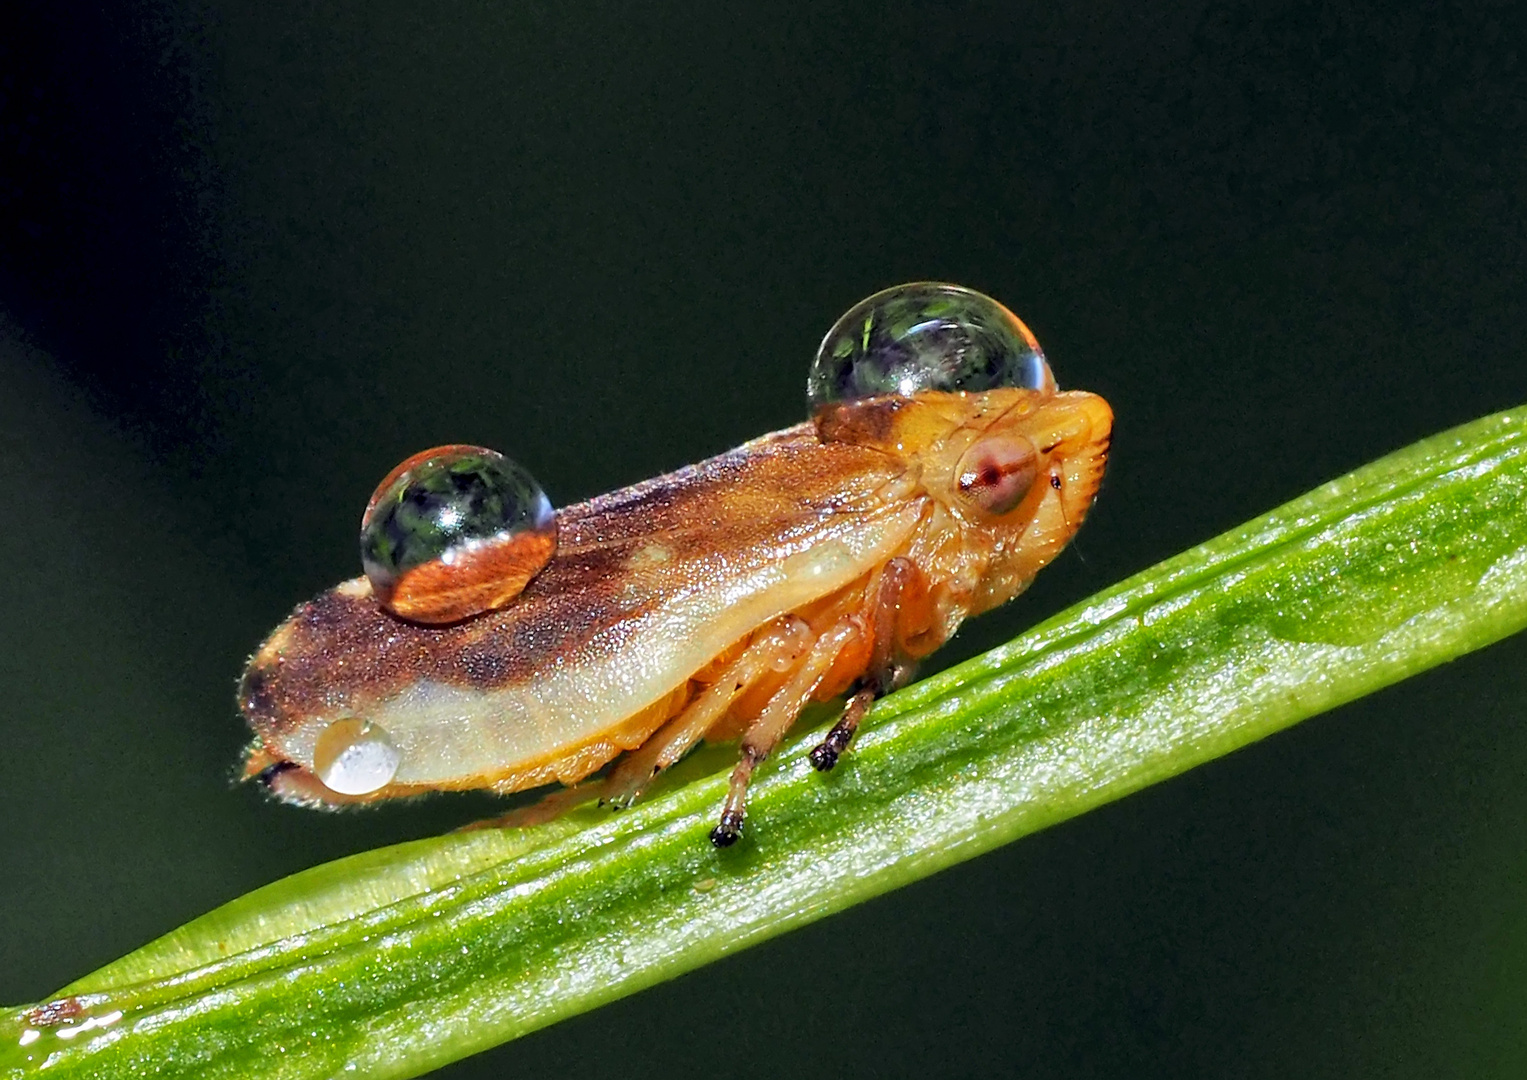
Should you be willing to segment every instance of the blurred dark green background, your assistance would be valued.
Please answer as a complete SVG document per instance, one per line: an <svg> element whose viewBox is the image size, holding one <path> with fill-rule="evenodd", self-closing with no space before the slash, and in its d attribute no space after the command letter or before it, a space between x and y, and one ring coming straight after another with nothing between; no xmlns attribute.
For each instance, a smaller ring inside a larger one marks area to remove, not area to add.
<svg viewBox="0 0 1527 1080"><path fill-rule="evenodd" d="M0 874L0 1000L31 1000L249 888L338 855L443 830L485 811L472 797L331 817L274 805L228 782L245 735L231 699L242 659L297 600L357 570L356 521L374 482L409 451L445 441L481 442L512 454L564 504L696 459L802 417L804 367L825 327L862 295L907 278L955 279L1004 299L1040 335L1062 384L1104 393L1119 414L1111 476L1081 541L1019 603L968 628L948 655L970 655L1114 581L1398 446L1457 422L1527 401L1527 37L1516 5L1205 4L852 6L287 3L14 0L0 17L0 712L4 874ZM586 1075L1507 1076L1527 1068L1527 640L1517 638L1008 849L649 992L443 1071L442 1076Z"/></svg>

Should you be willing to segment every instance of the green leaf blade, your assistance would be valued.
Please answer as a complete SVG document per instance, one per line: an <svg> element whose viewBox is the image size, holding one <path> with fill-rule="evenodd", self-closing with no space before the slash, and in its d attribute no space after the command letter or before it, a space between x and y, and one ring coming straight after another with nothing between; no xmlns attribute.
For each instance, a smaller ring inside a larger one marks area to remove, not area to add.
<svg viewBox="0 0 1527 1080"><path fill-rule="evenodd" d="M586 812L526 833L463 833L360 855L259 890L69 987L87 1011L65 1026L30 1025L21 1009L0 1025L0 1066L6 1075L94 1076L410 1076L604 1003L1072 816L1527 626L1527 411L1491 416L1401 451L1107 590L1001 648L880 702L852 752L833 775L817 776L803 758L820 731L799 734L758 779L744 845L718 853L705 840L725 786L725 752L685 763L694 779L616 817ZM121 1019L90 1030L83 1023L117 1012Z"/></svg>

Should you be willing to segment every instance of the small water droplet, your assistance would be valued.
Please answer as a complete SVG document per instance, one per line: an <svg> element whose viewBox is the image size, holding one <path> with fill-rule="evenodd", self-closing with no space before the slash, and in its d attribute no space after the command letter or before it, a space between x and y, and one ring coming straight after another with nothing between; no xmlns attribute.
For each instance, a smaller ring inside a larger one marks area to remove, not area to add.
<svg viewBox="0 0 1527 1080"><path fill-rule="evenodd" d="M325 786L340 794L351 795L369 794L387 785L398 771L400 754L383 728L358 718L350 717L332 722L320 736L315 747L314 770Z"/></svg>

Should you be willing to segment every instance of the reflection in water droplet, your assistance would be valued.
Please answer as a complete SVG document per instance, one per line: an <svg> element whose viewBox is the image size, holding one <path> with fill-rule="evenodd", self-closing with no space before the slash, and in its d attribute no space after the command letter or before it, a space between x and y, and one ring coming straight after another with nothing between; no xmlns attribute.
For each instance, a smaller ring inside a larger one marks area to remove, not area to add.
<svg viewBox="0 0 1527 1080"><path fill-rule="evenodd" d="M315 747L314 771L325 785L339 794L362 795L371 793L387 785L398 771L400 754L383 728L352 716L331 723L320 736Z"/></svg>
<svg viewBox="0 0 1527 1080"><path fill-rule="evenodd" d="M1056 384L1037 342L1026 326L1002 304L973 290L940 282L912 282L878 292L847 311L824 338L808 375L808 404L813 416L829 404L888 394L910 396L925 391L983 391L1003 386L1053 392Z"/></svg>
<svg viewBox="0 0 1527 1080"><path fill-rule="evenodd" d="M551 504L540 486L524 467L496 452L482 447L448 445L421 452L400 463L377 487L363 517L360 541L363 568L381 605L397 616L425 623L454 622L504 605L514 599L551 558L556 546L556 526Z"/></svg>

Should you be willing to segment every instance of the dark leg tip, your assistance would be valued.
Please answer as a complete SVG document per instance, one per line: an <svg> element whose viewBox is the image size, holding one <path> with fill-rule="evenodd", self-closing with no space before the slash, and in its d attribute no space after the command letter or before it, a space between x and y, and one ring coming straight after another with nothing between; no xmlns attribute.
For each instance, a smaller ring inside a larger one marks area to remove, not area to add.
<svg viewBox="0 0 1527 1080"><path fill-rule="evenodd" d="M287 772L299 767L291 761L281 761L268 766L257 774L256 781L267 790L271 790L274 782L278 777Z"/></svg>
<svg viewBox="0 0 1527 1080"><path fill-rule="evenodd" d="M726 848L732 846L741 837L742 815L731 812L727 812L722 815L720 822L710 833L710 839L713 845L718 848Z"/></svg>
<svg viewBox="0 0 1527 1080"><path fill-rule="evenodd" d="M822 772L829 771L836 766L841 756L846 750L854 734L854 728L846 725L841 719L828 733L822 742L809 753L809 760L816 770Z"/></svg>

